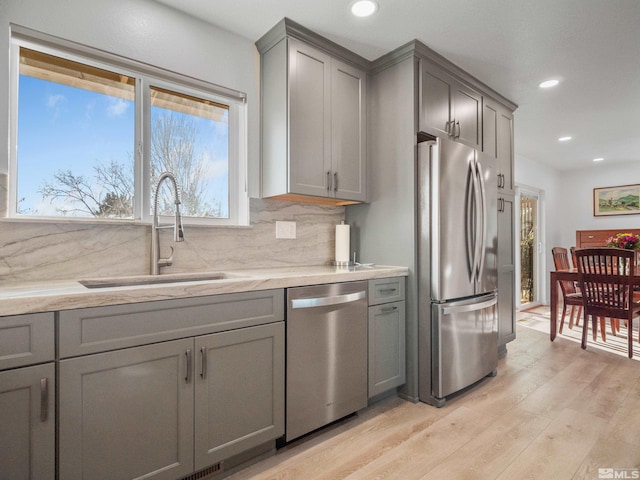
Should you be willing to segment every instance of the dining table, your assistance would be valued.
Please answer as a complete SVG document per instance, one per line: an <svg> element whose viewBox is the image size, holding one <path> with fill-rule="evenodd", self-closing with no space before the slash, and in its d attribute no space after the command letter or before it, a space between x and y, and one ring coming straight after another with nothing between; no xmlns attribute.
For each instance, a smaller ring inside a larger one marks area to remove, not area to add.
<svg viewBox="0 0 640 480"><path fill-rule="evenodd" d="M550 273L550 340L552 341L556 338L557 334L558 299L560 294L559 285L559 281L567 281L578 282L579 278L578 269L576 268L552 271ZM640 268L636 268L633 283L635 285L633 297L636 302L640 299L640 291L638 291L638 287L640 287Z"/></svg>

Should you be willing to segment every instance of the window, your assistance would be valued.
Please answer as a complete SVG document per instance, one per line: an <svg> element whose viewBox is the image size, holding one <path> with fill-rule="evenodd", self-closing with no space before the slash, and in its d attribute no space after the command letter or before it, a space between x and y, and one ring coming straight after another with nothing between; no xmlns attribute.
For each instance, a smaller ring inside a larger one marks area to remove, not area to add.
<svg viewBox="0 0 640 480"><path fill-rule="evenodd" d="M87 219L150 220L155 183L164 170L176 175L180 189L181 209L185 223L228 224L247 224L247 208L244 115L244 95L146 66L138 71L128 62L122 62L46 46L28 40L15 38L12 46L15 65L12 149L10 169L9 216ZM174 213L171 191L164 187L159 193L159 212L168 215Z"/></svg>

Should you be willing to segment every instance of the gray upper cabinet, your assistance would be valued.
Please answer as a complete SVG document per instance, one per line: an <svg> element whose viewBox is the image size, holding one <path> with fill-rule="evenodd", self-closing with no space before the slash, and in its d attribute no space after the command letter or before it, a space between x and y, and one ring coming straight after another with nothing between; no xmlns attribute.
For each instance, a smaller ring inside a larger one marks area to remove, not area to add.
<svg viewBox="0 0 640 480"><path fill-rule="evenodd" d="M498 191L502 194L513 195L515 192L515 186L513 166L514 153L513 140L514 131L513 126L513 113L489 98L485 97L483 108L483 152L487 153L496 158L498 167Z"/></svg>
<svg viewBox="0 0 640 480"><path fill-rule="evenodd" d="M354 54L343 60L337 52L340 47L286 19L256 43L261 54L262 123L262 196L304 201L306 197L313 197L325 203L344 204L366 201L366 94L367 72L350 61ZM304 32L304 41L294 36Z"/></svg>
<svg viewBox="0 0 640 480"><path fill-rule="evenodd" d="M420 130L440 136L444 135L475 148L481 148L482 95L478 92L459 81L438 67L423 59L422 64L421 97Z"/></svg>
<svg viewBox="0 0 640 480"><path fill-rule="evenodd" d="M329 189L332 169L331 118L331 58L319 50L306 45L293 39L289 39L289 73L288 77L289 91L289 128L290 138L289 142L290 166L289 193L317 196L327 196L331 193ZM268 61L264 61L265 75L269 73ZM267 122L268 112L264 112L263 122ZM263 158L263 162L268 162L268 158ZM265 192L269 193L266 185Z"/></svg>
<svg viewBox="0 0 640 480"><path fill-rule="evenodd" d="M54 363L50 363L0 372L0 478L15 480L53 480L55 476L55 410L54 406L55 392L55 380Z"/></svg>

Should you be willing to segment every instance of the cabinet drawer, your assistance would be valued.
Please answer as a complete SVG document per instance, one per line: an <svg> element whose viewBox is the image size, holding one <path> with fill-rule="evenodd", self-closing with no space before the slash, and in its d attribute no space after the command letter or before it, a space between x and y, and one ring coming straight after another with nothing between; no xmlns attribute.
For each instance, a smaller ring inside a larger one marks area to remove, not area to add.
<svg viewBox="0 0 640 480"><path fill-rule="evenodd" d="M59 346L61 358L100 352L187 337L270 323L284 320L284 291L280 289L253 292L237 293L212 296L72 310L60 312L59 323Z"/></svg>
<svg viewBox="0 0 640 480"><path fill-rule="evenodd" d="M401 301L405 299L405 277L391 277L393 278L388 278L369 280L369 305L374 305L391 302Z"/></svg>
<svg viewBox="0 0 640 480"><path fill-rule="evenodd" d="M576 244L577 248L601 247L606 245L608 239L617 233L628 232L636 235L640 235L640 229L629 229L621 228L623 229L590 230L576 231Z"/></svg>
<svg viewBox="0 0 640 480"><path fill-rule="evenodd" d="M0 317L0 370L50 361L54 360L54 313L40 313L34 314Z"/></svg>

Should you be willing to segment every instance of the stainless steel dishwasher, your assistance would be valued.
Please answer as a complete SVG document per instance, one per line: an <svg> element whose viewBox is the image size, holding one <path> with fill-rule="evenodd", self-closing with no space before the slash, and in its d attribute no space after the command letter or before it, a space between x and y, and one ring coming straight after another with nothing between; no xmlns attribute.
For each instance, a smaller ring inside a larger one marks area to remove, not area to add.
<svg viewBox="0 0 640 480"><path fill-rule="evenodd" d="M289 441L367 406L367 281L359 281L288 289L287 297L286 418L285 440Z"/></svg>

